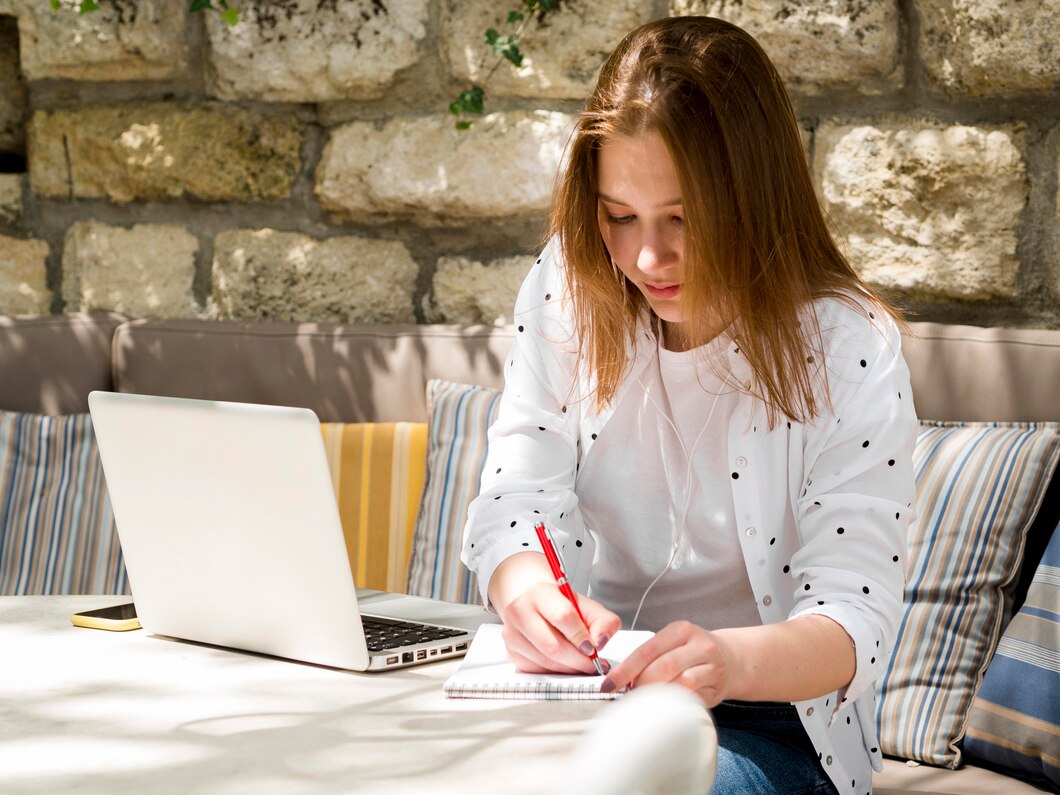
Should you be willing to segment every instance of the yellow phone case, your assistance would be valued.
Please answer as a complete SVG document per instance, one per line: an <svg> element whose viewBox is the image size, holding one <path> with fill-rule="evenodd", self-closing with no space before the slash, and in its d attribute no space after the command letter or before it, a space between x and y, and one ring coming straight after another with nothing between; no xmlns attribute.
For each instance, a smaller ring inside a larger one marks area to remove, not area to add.
<svg viewBox="0 0 1060 795"><path fill-rule="evenodd" d="M141 624L135 613L135 606L131 603L77 613L71 614L71 621L74 626L112 631L127 631L141 629Z"/></svg>

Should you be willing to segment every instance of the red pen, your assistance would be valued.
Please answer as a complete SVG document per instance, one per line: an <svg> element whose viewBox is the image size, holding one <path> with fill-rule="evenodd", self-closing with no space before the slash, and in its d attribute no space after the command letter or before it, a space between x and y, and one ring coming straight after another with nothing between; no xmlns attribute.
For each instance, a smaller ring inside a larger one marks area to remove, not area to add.
<svg viewBox="0 0 1060 795"><path fill-rule="evenodd" d="M535 529L544 553L560 591L572 604L588 634L589 629L584 617L580 610L577 600L565 574L551 535L543 523L537 523ZM598 653L594 645L593 652L589 655L598 674L604 675L605 673L598 657Z"/></svg>

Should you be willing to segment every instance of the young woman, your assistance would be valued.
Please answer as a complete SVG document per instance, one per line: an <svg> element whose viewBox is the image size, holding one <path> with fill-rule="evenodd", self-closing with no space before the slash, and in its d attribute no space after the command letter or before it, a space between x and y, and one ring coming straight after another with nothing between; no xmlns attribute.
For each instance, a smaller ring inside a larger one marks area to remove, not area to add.
<svg viewBox="0 0 1060 795"><path fill-rule="evenodd" d="M895 312L865 286L836 247L816 199L794 114L774 67L751 37L729 23L686 16L652 23L630 33L608 59L572 135L568 165L558 185L550 241L521 288L515 315L517 331L498 420L491 429L481 492L469 511L463 557L501 618L510 658L525 671L593 672L588 655L621 627L656 630L655 637L607 674L604 690L673 681L698 693L719 726L717 792L868 792L880 757L875 729L874 684L887 660L901 610L905 529L913 517L912 453L916 422ZM555 585L533 530L540 520L556 538L588 625L583 625Z"/></svg>

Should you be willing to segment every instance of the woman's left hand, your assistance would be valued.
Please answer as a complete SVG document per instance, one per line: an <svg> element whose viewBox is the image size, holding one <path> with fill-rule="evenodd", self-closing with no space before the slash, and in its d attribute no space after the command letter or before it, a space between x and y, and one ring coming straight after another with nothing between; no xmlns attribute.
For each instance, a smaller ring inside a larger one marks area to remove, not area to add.
<svg viewBox="0 0 1060 795"><path fill-rule="evenodd" d="M673 682L694 691L707 707L712 707L729 697L736 688L736 679L739 675L735 652L724 633L711 632L686 621L676 621L666 626L638 648L624 661L612 668L603 686L604 691L608 692L628 686Z"/></svg>

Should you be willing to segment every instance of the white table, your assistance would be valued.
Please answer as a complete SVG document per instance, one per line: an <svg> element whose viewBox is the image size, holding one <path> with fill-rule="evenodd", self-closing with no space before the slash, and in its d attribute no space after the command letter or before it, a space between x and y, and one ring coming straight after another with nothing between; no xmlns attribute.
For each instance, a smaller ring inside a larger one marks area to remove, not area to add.
<svg viewBox="0 0 1060 795"><path fill-rule="evenodd" d="M247 793L536 793L552 791L571 749L607 703L446 700L440 687L457 662L442 662L377 674L351 673L162 638L139 631L119 633L73 627L70 613L125 601L121 596L0 597L0 792L5 793Z"/></svg>

